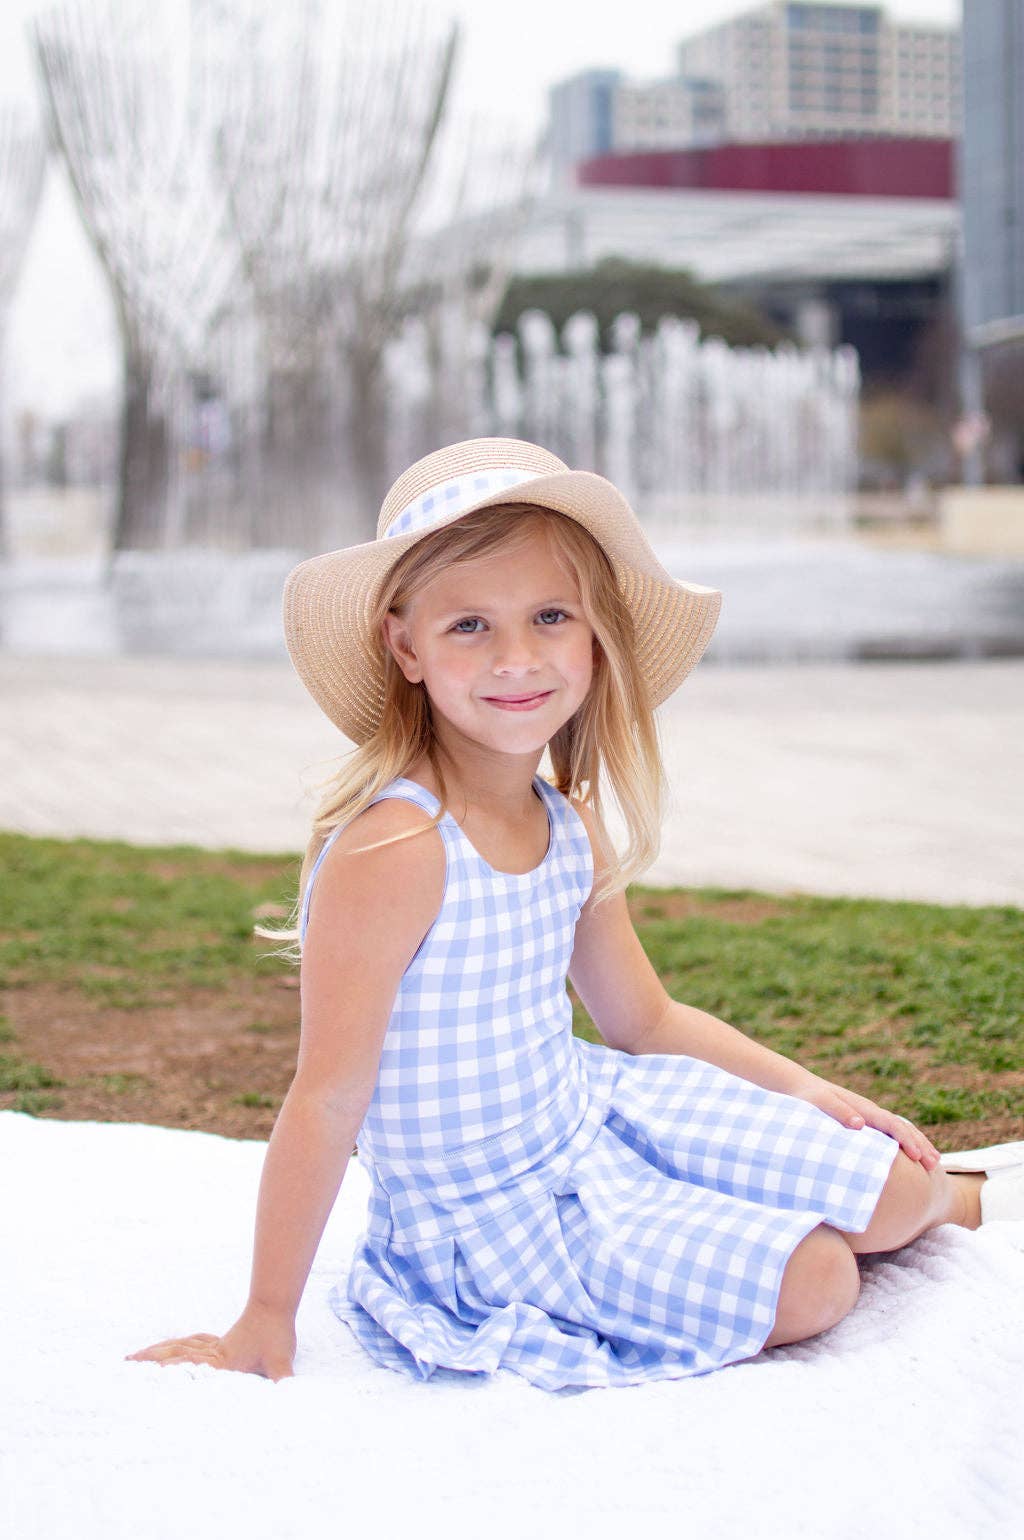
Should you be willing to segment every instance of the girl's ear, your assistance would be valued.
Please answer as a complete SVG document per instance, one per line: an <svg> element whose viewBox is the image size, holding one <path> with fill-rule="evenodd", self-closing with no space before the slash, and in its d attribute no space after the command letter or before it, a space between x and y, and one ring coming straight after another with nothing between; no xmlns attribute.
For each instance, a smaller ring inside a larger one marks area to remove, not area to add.
<svg viewBox="0 0 1024 1540"><path fill-rule="evenodd" d="M384 640L409 683L422 683L422 669L414 649L407 622L400 615L390 612L384 617L383 626Z"/></svg>

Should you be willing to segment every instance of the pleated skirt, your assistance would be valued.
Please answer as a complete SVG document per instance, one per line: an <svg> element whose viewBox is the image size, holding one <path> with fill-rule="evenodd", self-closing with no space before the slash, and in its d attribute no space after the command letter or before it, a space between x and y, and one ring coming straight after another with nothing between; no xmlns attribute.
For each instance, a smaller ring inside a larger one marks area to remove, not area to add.
<svg viewBox="0 0 1024 1540"><path fill-rule="evenodd" d="M359 1239L348 1276L329 1293L331 1307L378 1364L414 1377L429 1378L438 1367L478 1375L508 1370L543 1388L616 1386L700 1374L757 1355L773 1327L784 1269L799 1242L821 1223L855 1234L867 1228L899 1147L895 1140L872 1128L851 1131L801 1099L763 1089L702 1061L679 1055L630 1055L574 1039L586 1101L583 1115L525 1172L503 1181L501 1139L488 1141L489 1184L476 1182L466 1201L426 1223L400 1217L419 1210L397 1200L425 1176L368 1163L377 1198L393 1210L386 1226L376 1221Z"/></svg>

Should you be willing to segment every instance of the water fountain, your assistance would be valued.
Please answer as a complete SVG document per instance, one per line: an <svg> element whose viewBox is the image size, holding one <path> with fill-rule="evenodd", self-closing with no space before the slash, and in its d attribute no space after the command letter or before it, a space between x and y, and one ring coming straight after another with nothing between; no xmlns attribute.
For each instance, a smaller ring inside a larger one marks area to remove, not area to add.
<svg viewBox="0 0 1024 1540"><path fill-rule="evenodd" d="M717 338L702 339L695 321L665 317L652 334L642 336L637 316L622 313L613 324L611 351L600 353L596 319L583 312L570 318L559 337L548 316L534 309L521 316L517 336L488 337L483 329L461 353L479 359L468 392L444 359L433 382L424 324L411 320L393 344L389 460L396 469L432 446L421 425L434 389L464 394L464 418L485 432L531 439L546 445L571 465L604 473L624 490L655 537L748 534L770 538L802 531L847 529L857 470L856 433L859 369L853 349L731 348Z"/></svg>
<svg viewBox="0 0 1024 1540"><path fill-rule="evenodd" d="M701 340L695 323L666 317L651 335L642 335L634 315L617 317L608 353L599 351L597 322L588 314L572 316L558 337L548 317L534 310L522 316L517 335L490 336L482 323L460 324L459 316L409 319L385 351L384 459L389 477L442 442L473 435L515 435L545 443L571 465L597 470L626 490L670 571L724 590L723 616L707 656L724 660L967 655L1024 651L1024 564L951 557L933 551L873 551L855 538L851 519L856 473L857 358L851 350L731 349L718 339ZM7 567L2 643L11 650L165 652L207 656L272 656L281 654L279 603L285 573L308 551L294 542L247 548L236 531L222 544L115 553L105 586L93 578L87 596L70 584L48 590L37 566L31 583L19 582L19 563ZM244 486L231 484L231 466L246 467L245 445L226 436L203 470L205 498L221 477L225 497L244 502ZM336 519L325 543L349 544L358 526L339 486Z"/></svg>

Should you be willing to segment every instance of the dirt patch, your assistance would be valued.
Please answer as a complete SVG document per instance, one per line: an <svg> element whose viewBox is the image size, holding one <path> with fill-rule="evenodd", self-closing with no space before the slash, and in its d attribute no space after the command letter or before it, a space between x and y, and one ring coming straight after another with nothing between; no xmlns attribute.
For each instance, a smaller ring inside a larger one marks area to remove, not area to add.
<svg viewBox="0 0 1024 1540"><path fill-rule="evenodd" d="M276 881L281 877L282 864L290 864L294 869L294 881L297 882L301 859L278 856L244 856L241 861L233 852L207 852L203 851L202 874L204 878L219 877L234 881L241 880L255 887L267 881ZM156 878L170 882L193 878L195 874L195 862L190 860L156 859L148 864L147 871Z"/></svg>
<svg viewBox="0 0 1024 1540"><path fill-rule="evenodd" d="M173 1004L124 1009L91 1000L76 990L45 983L7 990L0 1003L12 1036L0 1045L0 1054L40 1066L62 1084L25 1092L0 1092L0 1110L22 1105L41 1116L73 1121L134 1122L207 1131L234 1138L267 1139L295 1071L299 1032L299 999L296 973L258 980L238 980L229 991L196 988L180 992ZM934 1064L932 1050L908 1044L893 1032L883 1049L911 1067L891 1083L871 1073L855 1028L841 1046L828 1037L808 1041L798 1057L818 1072L896 1109L908 1083L967 1092L1022 1089L1024 1072L987 1073L970 1064ZM1013 1107L984 1116L922 1126L942 1148L961 1148L1024 1136L1018 1095ZM884 1023L874 1022L869 1031L884 1032Z"/></svg>
<svg viewBox="0 0 1024 1540"><path fill-rule="evenodd" d="M727 899L704 900L691 893L670 891L659 895L631 898L630 907L635 919L672 922L703 915L729 923L748 925L756 925L767 919L786 915L790 912L784 901L776 902L757 895Z"/></svg>
<svg viewBox="0 0 1024 1540"><path fill-rule="evenodd" d="M0 1052L42 1066L64 1084L30 1094L52 1099L53 1105L38 1108L38 1115L62 1119L144 1123L214 1132L235 1138L268 1138L295 1070L299 1031L299 997L293 978L237 982L227 998L223 991L194 989L171 1005L121 1010L49 984L7 990L3 1005L13 1037ZM0 1109L17 1105L18 1092L0 1094Z"/></svg>

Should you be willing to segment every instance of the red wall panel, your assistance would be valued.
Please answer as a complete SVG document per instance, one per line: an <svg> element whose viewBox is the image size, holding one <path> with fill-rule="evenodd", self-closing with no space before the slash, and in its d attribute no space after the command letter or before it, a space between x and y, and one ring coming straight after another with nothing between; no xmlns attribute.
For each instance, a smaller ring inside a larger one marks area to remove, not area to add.
<svg viewBox="0 0 1024 1540"><path fill-rule="evenodd" d="M860 138L856 139L747 144L733 143L694 149L609 154L582 163L577 169L579 185L649 188L936 198L954 198L954 157L952 140L931 138Z"/></svg>

